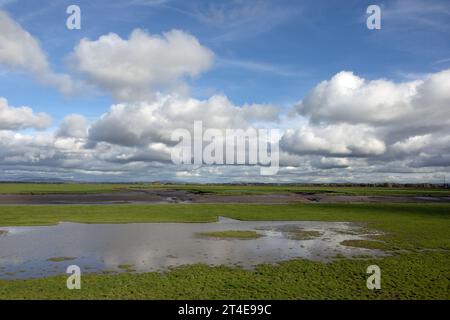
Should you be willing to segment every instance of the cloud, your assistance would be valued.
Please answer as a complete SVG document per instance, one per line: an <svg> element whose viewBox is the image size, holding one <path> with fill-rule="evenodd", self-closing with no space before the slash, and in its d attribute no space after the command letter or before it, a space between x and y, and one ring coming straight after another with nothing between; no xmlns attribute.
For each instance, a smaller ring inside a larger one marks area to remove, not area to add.
<svg viewBox="0 0 450 320"><path fill-rule="evenodd" d="M442 64L450 62L450 58L443 58L445 59L441 59L434 62L433 65Z"/></svg>
<svg viewBox="0 0 450 320"><path fill-rule="evenodd" d="M409 164L410 167L416 168L420 168L427 167L427 168L434 167L443 167L447 168L450 167L450 155L446 154L448 155L443 155L423 156L412 160Z"/></svg>
<svg viewBox="0 0 450 320"><path fill-rule="evenodd" d="M26 129L47 129L52 121L47 114L34 112L30 107L11 107L5 98L0 98L0 167L2 178L24 175L52 177L56 174L71 179L92 179L100 181L127 181L199 179L196 181L261 181L258 168L242 166L206 166L178 167L170 163L170 153L174 143L170 138L173 131L180 128L192 130L195 121L203 121L203 127L224 130L229 128L244 129L250 127L285 128L281 142L281 168L277 176L264 178L266 182L285 182L376 181L384 178L393 181L424 181L446 173L450 164L450 69L399 82L386 79L365 79L350 71L342 71L312 88L287 116L276 106L265 104L236 105L224 95L216 95L204 100L189 97L187 90L189 81L211 68L214 58L213 52L201 44L196 37L177 29L157 36L136 28L127 39L113 33L102 36L95 40L82 39L67 58L74 69L83 80L110 93L117 100L100 118L89 121L82 115L72 114L65 117L53 132L19 131ZM0 64L11 70L28 72L45 84L54 86L64 93L73 92L75 85L70 76L54 72L38 41L4 12L0 10ZM226 4L215 4L203 9L189 11L191 15L213 28L223 28L224 33L219 39L237 39L244 33L252 34L269 29L291 14L288 7L274 13L269 1L232 1ZM286 67L250 61L219 59L219 64L285 76L297 75ZM131 4L168 6L166 1L139 1ZM420 19L416 5L408 16ZM440 5L431 7L432 12L439 10Z"/></svg>
<svg viewBox="0 0 450 320"><path fill-rule="evenodd" d="M383 154L386 150L385 143L380 139L376 137L374 131L370 127L363 125L352 125L340 125L318 126L305 126L299 129L293 130L288 130L282 139L281 145L285 151L300 155L307 155L309 154L346 157L350 156L359 157L363 157Z"/></svg>
<svg viewBox="0 0 450 320"><path fill-rule="evenodd" d="M152 97L157 91L170 90L184 85L183 81L187 78L197 76L211 67L214 55L210 50L200 44L195 37L182 31L174 30L163 34L163 36L151 35L141 29L135 29L127 39L123 39L116 34L112 33L102 36L96 40L82 39L69 58L77 71L84 75L93 83L110 92L116 99L124 101L138 101Z"/></svg>
<svg viewBox="0 0 450 320"><path fill-rule="evenodd" d="M0 11L0 65L3 65L12 70L22 71L30 73L43 84L57 87L63 94L70 94L73 90L73 84L71 78L67 75L54 73L51 68L45 54L40 47L39 42L16 22L4 11Z"/></svg>
<svg viewBox="0 0 450 320"><path fill-rule="evenodd" d="M173 131L179 128L184 128L192 131L194 121L202 121L205 128L212 128L222 130L229 128L246 128L256 121L274 121L278 116L276 107L265 105L255 105L235 106L225 96L217 95L205 100L200 100L169 95L161 96L153 102L129 103L123 103L115 105L97 121L93 123L89 131L89 139L94 142L106 142L123 146L144 146L151 142L171 144L170 138Z"/></svg>
<svg viewBox="0 0 450 320"><path fill-rule="evenodd" d="M364 124L374 128L390 142L407 138L414 135L421 135L440 131L450 125L450 70L446 70L426 76L423 80L396 83L385 79L373 80L366 80L355 75L351 72L341 72L333 76L330 80L324 81L317 85L296 107L297 112L301 115L309 118L313 124L337 124L341 123L354 124Z"/></svg>
<svg viewBox="0 0 450 320"><path fill-rule="evenodd" d="M196 19L209 27L220 28L224 31L214 40L223 42L224 41L235 40L267 32L299 15L301 11L298 6L294 6L287 4L280 6L274 5L273 1L263 0L232 0L228 1L215 2L208 5L195 5L190 8L180 11L178 11Z"/></svg>
<svg viewBox="0 0 450 320"><path fill-rule="evenodd" d="M330 158L322 157L319 159L313 159L312 164L315 168L320 169L328 170L331 169L341 169L348 168L349 166L349 160L345 158Z"/></svg>
<svg viewBox="0 0 450 320"><path fill-rule="evenodd" d="M18 0L0 0L0 8L4 7L17 1Z"/></svg>
<svg viewBox="0 0 450 320"><path fill-rule="evenodd" d="M272 105L236 105L223 95L217 95L201 100L176 94L156 94L153 100L116 103L100 117L89 122L82 115L67 115L53 133L19 133L11 131L23 128L38 128L39 115L28 109L10 107L4 99L0 109L17 116L0 116L0 166L4 177L16 178L25 175L44 177L58 176L89 181L135 181L162 180L208 182L241 181L268 182L357 182L378 181L407 182L439 181L450 165L450 131L448 114L450 104L449 69L426 76L421 80L397 83L384 79L366 80L350 72L341 72L314 87L299 104L293 107L297 115L281 116L281 110ZM280 170L276 176L261 178L259 168L244 166L174 166L169 158L174 144L170 139L173 130L180 128L192 131L194 121L203 121L203 127L217 129L258 127L287 128L281 141ZM16 114L22 114L22 121L4 120L19 118Z"/></svg>
<svg viewBox="0 0 450 320"><path fill-rule="evenodd" d="M62 137L85 138L87 135L88 125L88 121L84 116L76 114L72 114L65 117L59 127L55 136Z"/></svg>
<svg viewBox="0 0 450 320"><path fill-rule="evenodd" d="M421 82L419 81L398 84L385 80L381 80L367 81L355 75L351 72L340 72L327 81L323 81L313 89L297 107L297 111L301 114L310 118L313 122L334 123L352 123L350 124L362 123L380 125L402 120L404 116L410 113L413 109L411 102L416 93Z"/></svg>
<svg viewBox="0 0 450 320"><path fill-rule="evenodd" d="M283 77L296 77L304 75L304 74L298 71L292 69L292 67L280 66L268 63L252 61L235 59L220 58L217 65L218 67L229 68L238 68L246 70L253 71L261 73L267 73Z"/></svg>
<svg viewBox="0 0 450 320"><path fill-rule="evenodd" d="M299 129L288 130L282 140L282 147L290 154L302 156L311 154L339 158L364 158L367 162L366 166L382 170L382 166L393 168L390 163L397 163L395 170L406 170L410 168L447 167L450 153L450 76L450 70L445 70L425 76L420 80L396 83L386 79L366 80L350 72L341 72L314 87L294 109L299 115L307 120ZM313 165L318 166L316 160Z"/></svg>
<svg viewBox="0 0 450 320"><path fill-rule="evenodd" d="M281 10L273 6L270 1L260 0L249 0L245 1L233 0L227 2L213 3L207 6L197 7L193 13L199 20L211 25L225 25L229 28L237 27L245 24L249 24L259 22L262 17L270 17L270 11L272 14L272 18Z"/></svg>
<svg viewBox="0 0 450 320"><path fill-rule="evenodd" d="M414 28L431 28L440 31L449 31L448 20L450 13L450 6L447 0L438 0L425 2L418 0L396 0L388 3L382 8L382 18L393 25L401 25L405 26L409 29Z"/></svg>
<svg viewBox="0 0 450 320"><path fill-rule="evenodd" d="M10 166L15 169L22 167L23 168L30 168L35 170L46 163L56 168L61 167L61 163L52 160L59 158L59 153L52 134L46 133L25 134L12 132L13 131L0 131L0 163L4 166Z"/></svg>
<svg viewBox="0 0 450 320"><path fill-rule="evenodd" d="M23 106L17 108L9 106L7 100L1 97L0 98L0 130L18 130L30 128L37 129L45 129L51 125L51 117L44 113L39 113L35 114L31 108Z"/></svg>

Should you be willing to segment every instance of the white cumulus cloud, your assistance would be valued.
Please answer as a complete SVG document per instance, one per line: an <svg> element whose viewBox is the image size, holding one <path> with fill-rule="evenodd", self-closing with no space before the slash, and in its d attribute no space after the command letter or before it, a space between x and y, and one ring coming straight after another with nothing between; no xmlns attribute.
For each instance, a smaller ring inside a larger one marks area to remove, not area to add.
<svg viewBox="0 0 450 320"><path fill-rule="evenodd" d="M89 132L89 138L94 142L105 142L125 146L131 146L146 145L150 142L157 142L170 143L170 138L173 131L179 128L192 130L195 121L202 121L204 127L222 130L229 128L248 128L254 121L278 119L273 106L261 105L236 106L226 97L222 95L217 95L205 100L168 95L169 96L161 96L153 102L127 103L122 103L114 105L98 120L91 125ZM261 109L261 113L256 112Z"/></svg>
<svg viewBox="0 0 450 320"><path fill-rule="evenodd" d="M112 33L102 36L96 40L82 39L69 58L76 69L95 84L111 92L117 100L136 101L149 98L152 93L167 89L172 89L183 85L183 80L187 77L194 77L205 71L211 67L214 55L209 49L201 45L195 37L182 31L174 30L165 33L161 36L149 34L143 30L137 29L130 34L129 39L122 39L119 35Z"/></svg>
<svg viewBox="0 0 450 320"><path fill-rule="evenodd" d="M3 65L12 70L26 71L30 73L43 84L57 87L63 94L68 94L72 92L73 88L72 79L67 75L53 72L45 54L41 48L38 41L30 33L25 30L4 11L0 11L0 65Z"/></svg>
<svg viewBox="0 0 450 320"><path fill-rule="evenodd" d="M76 114L72 114L65 117L60 125L58 131L57 129L56 135L59 137L85 138L87 135L88 125L88 121L84 116Z"/></svg>
<svg viewBox="0 0 450 320"><path fill-rule="evenodd" d="M44 113L34 113L32 109L28 107L24 106L20 107L13 107L8 105L8 101L4 98L0 97L0 130L17 130L30 128L39 129L45 129L51 125L51 117Z"/></svg>

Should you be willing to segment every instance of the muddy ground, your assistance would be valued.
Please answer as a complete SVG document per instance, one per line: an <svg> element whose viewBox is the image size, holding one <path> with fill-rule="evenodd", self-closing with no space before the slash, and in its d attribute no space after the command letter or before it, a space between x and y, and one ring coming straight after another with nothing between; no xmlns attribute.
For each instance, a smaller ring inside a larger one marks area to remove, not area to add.
<svg viewBox="0 0 450 320"><path fill-rule="evenodd" d="M69 205L84 204L116 204L125 203L148 204L175 203L240 203L263 204L310 203L424 203L441 203L450 202L450 197L430 197L408 196L361 196L337 195L322 193L313 194L305 193L270 194L256 195L221 195L210 193L198 193L182 190L141 190L137 191L121 191L112 193L96 194L0 194L0 205L60 205L65 204Z"/></svg>

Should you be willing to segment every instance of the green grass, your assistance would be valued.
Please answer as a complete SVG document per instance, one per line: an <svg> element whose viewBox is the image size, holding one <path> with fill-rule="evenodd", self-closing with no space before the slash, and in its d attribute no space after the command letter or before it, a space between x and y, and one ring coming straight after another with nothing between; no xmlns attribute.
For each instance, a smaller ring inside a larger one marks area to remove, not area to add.
<svg viewBox="0 0 450 320"><path fill-rule="evenodd" d="M237 268L197 265L176 268L166 273L146 273L140 274L124 273L111 275L89 274L83 275L81 290L67 290L66 285L66 275L42 279L4 281L0 280L0 299L444 299L449 300L450 255L436 252L424 254L414 253L393 256L381 259L341 259L329 264L303 260L294 260L276 265L260 265L253 271L247 271ZM381 290L369 291L366 286L366 268L372 264L377 264L381 269Z"/></svg>
<svg viewBox="0 0 450 320"><path fill-rule="evenodd" d="M294 240L310 240L320 236L321 234L320 232L316 231L299 229L297 228L298 229L289 230L287 233L288 238Z"/></svg>
<svg viewBox="0 0 450 320"><path fill-rule="evenodd" d="M356 247L372 249L379 249L381 250L386 249L390 249L384 244L385 243L380 241L364 240L345 240L341 242L342 245Z"/></svg>
<svg viewBox="0 0 450 320"><path fill-rule="evenodd" d="M126 189L129 185L121 184L43 184L21 183L0 183L0 194L75 194L83 194L102 193L106 193L118 191L122 189Z"/></svg>
<svg viewBox="0 0 450 320"><path fill-rule="evenodd" d="M235 239L255 239L263 236L254 231L248 230L227 230L225 231L215 231L198 233L199 236L217 238L230 239L228 238Z"/></svg>
<svg viewBox="0 0 450 320"><path fill-rule="evenodd" d="M47 259L47 261L56 262L61 262L74 260L77 258L75 257L54 257Z"/></svg>

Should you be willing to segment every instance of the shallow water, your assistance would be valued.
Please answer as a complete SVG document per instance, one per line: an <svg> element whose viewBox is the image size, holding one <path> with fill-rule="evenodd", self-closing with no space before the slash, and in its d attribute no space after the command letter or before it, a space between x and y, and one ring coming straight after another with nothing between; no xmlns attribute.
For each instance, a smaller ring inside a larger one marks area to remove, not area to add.
<svg viewBox="0 0 450 320"><path fill-rule="evenodd" d="M211 265L241 266L249 269L260 263L274 263L295 258L301 258L327 262L333 260L339 254L348 257L363 255L379 256L384 255L383 251L341 246L340 241L355 239L364 239L368 236L363 229L354 224L341 222L277 221L238 221L221 217L217 223L144 223L122 224L95 224L61 223L55 226L35 227L1 227L8 232L0 237L0 278L7 279L41 277L65 273L67 266L74 264L80 266L83 272L122 271L118 265L131 265L137 272L164 271L171 267L200 263ZM231 239L222 239L199 237L197 233L222 230L255 230L264 237L249 240ZM319 236L309 240L293 240L288 233L297 228L304 230L321 232ZM54 262L46 260L56 257L73 257L77 259L67 261Z"/></svg>

